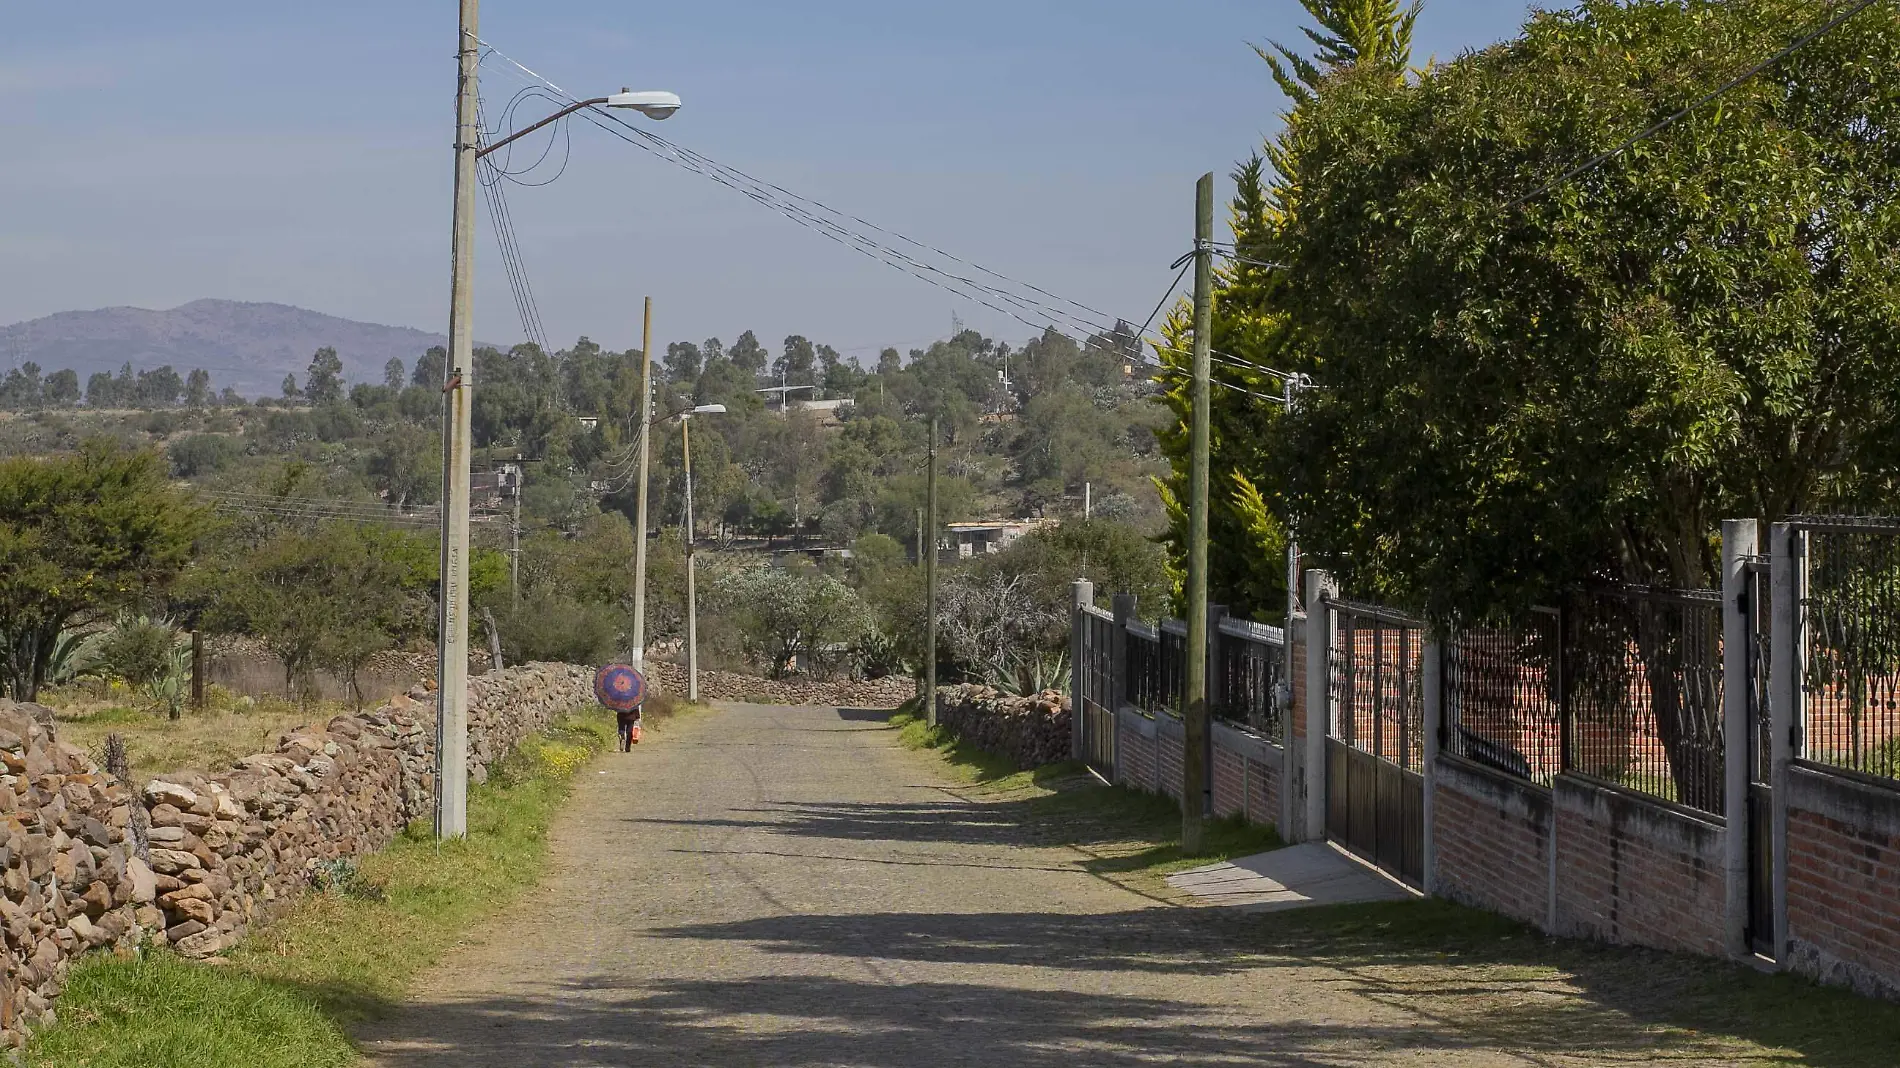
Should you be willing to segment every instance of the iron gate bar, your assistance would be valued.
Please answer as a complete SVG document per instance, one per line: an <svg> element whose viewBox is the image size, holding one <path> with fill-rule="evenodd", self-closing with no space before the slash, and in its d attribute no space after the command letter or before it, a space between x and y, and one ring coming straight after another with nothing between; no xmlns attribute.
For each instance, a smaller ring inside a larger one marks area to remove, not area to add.
<svg viewBox="0 0 1900 1068"><path fill-rule="evenodd" d="M1877 533L1900 534L1900 517L1870 516L1836 516L1792 515L1787 518L1788 523L1799 530L1828 533Z"/></svg>
<svg viewBox="0 0 1900 1068"><path fill-rule="evenodd" d="M1373 619L1394 626L1414 628L1423 628L1425 624L1422 620L1396 611L1388 607L1366 603L1329 595L1322 599L1326 605L1355 616Z"/></svg>

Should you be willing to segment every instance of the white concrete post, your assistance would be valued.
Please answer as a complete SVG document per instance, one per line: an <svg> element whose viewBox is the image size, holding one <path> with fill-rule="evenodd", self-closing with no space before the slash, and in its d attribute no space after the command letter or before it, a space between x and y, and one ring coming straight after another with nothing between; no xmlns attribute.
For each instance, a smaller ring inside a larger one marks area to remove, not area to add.
<svg viewBox="0 0 1900 1068"><path fill-rule="evenodd" d="M1305 696L1304 788L1305 792L1303 840L1322 841L1326 838L1327 778L1328 771L1326 745L1332 717L1332 697L1329 682L1329 661L1335 634L1335 614L1328 600L1335 588L1329 573L1311 569L1307 573Z"/></svg>
<svg viewBox="0 0 1900 1068"><path fill-rule="evenodd" d="M1080 760L1086 757L1084 741L1084 697L1088 681L1086 658L1087 645L1085 637L1091 622L1083 609L1094 604L1093 583L1086 579L1078 579L1072 583L1071 656L1071 689L1072 758Z"/></svg>
<svg viewBox="0 0 1900 1068"><path fill-rule="evenodd" d="M1443 683L1444 645L1440 638L1434 637L1426 641L1422 651L1423 741L1423 890L1428 896L1435 890L1435 854L1434 829L1436 765L1444 719Z"/></svg>
<svg viewBox="0 0 1900 1068"><path fill-rule="evenodd" d="M1723 732L1725 752L1725 870L1726 944L1731 955L1741 959L1750 955L1747 932L1749 908L1748 856L1751 836L1748 794L1751 721L1749 695L1750 615L1746 558L1757 553L1757 523L1751 520L1724 520L1722 529L1723 680Z"/></svg>
<svg viewBox="0 0 1900 1068"><path fill-rule="evenodd" d="M1772 524L1770 534L1771 578L1771 665L1770 669L1772 826L1774 949L1776 961L1786 961L1788 937L1788 830L1787 817L1788 765L1794 754L1794 733L1801 721L1802 615L1799 600L1804 591L1805 534L1789 523Z"/></svg>

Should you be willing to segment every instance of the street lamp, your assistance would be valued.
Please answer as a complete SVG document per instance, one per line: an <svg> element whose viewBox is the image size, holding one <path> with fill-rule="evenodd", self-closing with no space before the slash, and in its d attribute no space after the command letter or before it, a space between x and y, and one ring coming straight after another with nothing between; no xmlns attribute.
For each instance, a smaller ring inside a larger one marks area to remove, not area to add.
<svg viewBox="0 0 1900 1068"><path fill-rule="evenodd" d="M469 499L472 399L472 287L476 169L479 158L565 116L589 107L629 108L654 119L666 119L680 108L679 97L669 92L626 92L577 102L535 124L484 147L481 143L477 78L481 46L477 0L460 0L452 246L452 265L449 352L443 388L443 487L438 614L438 701L435 829L438 839L466 836Z"/></svg>
<svg viewBox="0 0 1900 1068"><path fill-rule="evenodd" d="M697 647L695 559L696 528L694 523L689 424L692 416L702 414L723 414L727 411L723 404L706 404L670 414L667 418L678 418L682 432L682 456L685 496L684 520L686 571L688 687L687 699L690 703L698 701L698 660ZM642 573L639 580L644 585L645 577Z"/></svg>

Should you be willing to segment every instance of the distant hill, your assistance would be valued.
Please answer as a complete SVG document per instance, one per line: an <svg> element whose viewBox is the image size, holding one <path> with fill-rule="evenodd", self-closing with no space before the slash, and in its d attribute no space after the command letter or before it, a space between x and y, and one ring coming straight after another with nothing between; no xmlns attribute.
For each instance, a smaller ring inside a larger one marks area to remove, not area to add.
<svg viewBox="0 0 1900 1068"><path fill-rule="evenodd" d="M115 372L128 360L136 370L171 364L181 375L199 366L210 372L214 388L233 387L246 396L277 395L285 373L295 373L301 383L313 352L326 345L336 348L349 380L381 382L387 361L394 356L410 367L429 346L446 344L445 337L412 328L363 323L287 305L202 299L166 311L124 307L60 313L0 328L0 368L33 360L46 372L71 367L83 383L93 371Z"/></svg>

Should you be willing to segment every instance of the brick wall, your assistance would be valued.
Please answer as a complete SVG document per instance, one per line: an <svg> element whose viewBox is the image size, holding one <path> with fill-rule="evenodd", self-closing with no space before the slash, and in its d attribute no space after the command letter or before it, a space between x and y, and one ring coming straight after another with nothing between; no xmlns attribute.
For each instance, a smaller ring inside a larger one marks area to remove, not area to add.
<svg viewBox="0 0 1900 1068"><path fill-rule="evenodd" d="M1118 756L1116 770L1118 783L1140 789L1153 791L1156 771L1156 742L1152 735L1144 731L1133 729L1127 720L1131 714L1123 713L1116 717Z"/></svg>
<svg viewBox="0 0 1900 1068"><path fill-rule="evenodd" d="M1254 733L1217 722L1212 728L1214 811L1221 816L1241 816L1251 822L1270 825L1277 823L1281 754L1277 744Z"/></svg>
<svg viewBox="0 0 1900 1068"><path fill-rule="evenodd" d="M1183 765L1184 736L1177 721L1158 723L1163 728L1157 733L1157 763L1156 778L1151 787L1154 791L1179 800L1181 796L1184 770ZM1167 730L1171 726L1175 727L1174 731Z"/></svg>
<svg viewBox="0 0 1900 1068"><path fill-rule="evenodd" d="M1548 849L1552 803L1550 791L1453 757L1441 756L1435 769L1436 786L1432 827L1435 855L1434 887L1437 894L1464 904L1493 911L1542 926L1548 914Z"/></svg>
<svg viewBox="0 0 1900 1068"><path fill-rule="evenodd" d="M1697 815L1623 791L1578 779L1559 777L1552 790L1557 822L1557 933L1619 943L1720 956L1725 954L1726 874L1724 869L1725 827L1717 818Z"/></svg>
<svg viewBox="0 0 1900 1068"><path fill-rule="evenodd" d="M1788 968L1824 981L1849 986L1864 994L1900 999L1900 791L1798 765L1788 771Z"/></svg>

